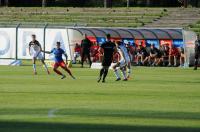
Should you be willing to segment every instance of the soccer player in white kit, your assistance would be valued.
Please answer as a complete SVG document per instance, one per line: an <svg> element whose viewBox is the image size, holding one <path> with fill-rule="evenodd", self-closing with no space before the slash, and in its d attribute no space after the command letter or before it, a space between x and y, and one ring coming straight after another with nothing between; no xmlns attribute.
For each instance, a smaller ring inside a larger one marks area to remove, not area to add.
<svg viewBox="0 0 200 132"><path fill-rule="evenodd" d="M41 61L45 68L48 74L50 74L50 73L46 64L44 61L44 56L43 56L41 51L42 51L41 45L36 39L36 35L33 34L32 36L32 40L29 44L29 53L32 57L32 61L33 65L34 74L37 75L36 66L36 61L37 59L41 60Z"/></svg>
<svg viewBox="0 0 200 132"><path fill-rule="evenodd" d="M121 78L118 71L118 68L121 70L124 78L124 82L125 81L129 80L127 79L130 78L131 70L131 66L130 57L127 49L125 45L121 42L117 42L118 51L120 55L120 59L121 58L119 62L113 66L114 72L117 78L116 82L117 81L121 80ZM126 68L128 68L128 75L126 75Z"/></svg>

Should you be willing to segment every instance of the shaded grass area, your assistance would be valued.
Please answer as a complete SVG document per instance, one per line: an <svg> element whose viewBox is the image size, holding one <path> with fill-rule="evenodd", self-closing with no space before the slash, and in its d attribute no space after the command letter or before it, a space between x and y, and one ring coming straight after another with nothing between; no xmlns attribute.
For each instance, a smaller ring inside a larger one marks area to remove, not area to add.
<svg viewBox="0 0 200 132"><path fill-rule="evenodd" d="M173 132L199 132L200 130L200 128L193 128L175 127L155 126L139 126L119 125L113 125L93 124L74 124L54 123L44 123L24 122L12 122L14 121L8 122L2 122L1 120L0 125L0 131L5 132L37 132L66 132L66 130L70 131L71 132L100 132L104 131L115 132L148 132Z"/></svg>

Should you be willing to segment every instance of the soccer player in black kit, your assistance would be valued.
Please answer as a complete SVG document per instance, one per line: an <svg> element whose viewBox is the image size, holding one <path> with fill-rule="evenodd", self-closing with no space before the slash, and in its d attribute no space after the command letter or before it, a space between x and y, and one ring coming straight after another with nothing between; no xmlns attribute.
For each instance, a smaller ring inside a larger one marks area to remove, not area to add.
<svg viewBox="0 0 200 132"><path fill-rule="evenodd" d="M197 38L197 40L195 42L195 59L194 70L197 70L199 58L200 56L200 36L198 33Z"/></svg>
<svg viewBox="0 0 200 132"><path fill-rule="evenodd" d="M90 56L90 49L92 45L92 42L88 39L86 34L84 34L84 38L81 43L81 64L83 68L83 64L86 56L87 56L90 66L91 67L92 62Z"/></svg>
<svg viewBox="0 0 200 132"><path fill-rule="evenodd" d="M107 38L106 42L103 43L100 48L100 52L103 53L102 69L100 71L100 75L98 81L99 83L101 80L103 75L103 79L102 82L105 83L105 79L108 73L109 67L110 67L113 60L113 54L118 51L117 50L115 43L111 42L110 38L111 38L110 34L107 34Z"/></svg>

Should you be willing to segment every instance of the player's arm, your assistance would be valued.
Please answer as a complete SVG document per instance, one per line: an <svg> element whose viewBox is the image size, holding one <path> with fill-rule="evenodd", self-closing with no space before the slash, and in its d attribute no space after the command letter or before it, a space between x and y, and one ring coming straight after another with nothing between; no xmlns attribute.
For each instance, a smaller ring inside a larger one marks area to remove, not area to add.
<svg viewBox="0 0 200 132"><path fill-rule="evenodd" d="M47 51L41 50L41 52L43 52L47 54L51 54L53 52L51 51Z"/></svg>
<svg viewBox="0 0 200 132"><path fill-rule="evenodd" d="M40 52L42 52L42 48L40 43L38 41L39 49L40 47Z"/></svg>
<svg viewBox="0 0 200 132"><path fill-rule="evenodd" d="M31 55L30 51L31 45L31 43L29 43L29 55Z"/></svg>
<svg viewBox="0 0 200 132"><path fill-rule="evenodd" d="M64 55L66 59L66 65L68 62L68 56L65 52Z"/></svg>

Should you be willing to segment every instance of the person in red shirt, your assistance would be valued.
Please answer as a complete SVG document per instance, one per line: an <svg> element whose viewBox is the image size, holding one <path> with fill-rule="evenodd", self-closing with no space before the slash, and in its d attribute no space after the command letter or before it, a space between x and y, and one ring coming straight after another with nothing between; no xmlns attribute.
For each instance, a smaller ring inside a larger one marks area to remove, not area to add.
<svg viewBox="0 0 200 132"><path fill-rule="evenodd" d="M172 66L172 63L173 63L173 66L175 66L176 67L177 66L177 61L179 57L180 56L178 48L177 48L172 45L169 50L169 65L168 66L170 67L170 66ZM173 61L173 62L172 62Z"/></svg>
<svg viewBox="0 0 200 132"><path fill-rule="evenodd" d="M96 43L91 47L91 55L93 59L92 61L95 62L100 61L100 55L99 50L100 46Z"/></svg>
<svg viewBox="0 0 200 132"><path fill-rule="evenodd" d="M74 49L74 55L73 64L76 64L77 58L80 57L81 49L81 47L77 42Z"/></svg>

